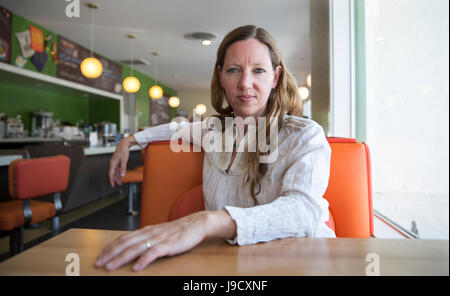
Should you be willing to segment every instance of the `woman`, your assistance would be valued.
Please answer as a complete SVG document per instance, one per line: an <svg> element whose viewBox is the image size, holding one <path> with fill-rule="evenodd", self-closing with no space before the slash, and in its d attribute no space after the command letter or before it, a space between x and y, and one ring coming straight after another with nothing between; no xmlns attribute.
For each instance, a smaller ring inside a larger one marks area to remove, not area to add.
<svg viewBox="0 0 450 296"><path fill-rule="evenodd" d="M329 217L328 204L323 196L328 183L331 151L321 127L311 120L300 118L301 106L295 81L285 65L273 39L265 30L254 26L243 26L232 31L224 39L219 47L211 85L212 103L223 123L225 117L258 118L265 117L267 126L275 121L277 129L277 158L271 162L260 161L268 153L260 152L237 152L239 146L246 143L246 137L238 136L232 152L205 152L203 175L203 189L206 211L198 212L168 223L148 226L120 237L103 250L95 266L113 270L137 258L133 270L140 270L159 257L175 255L189 250L208 237L225 238L229 243L243 245L289 237L335 237L334 232L325 224ZM149 142L170 139L174 132L167 124L147 129L122 140L111 159L109 176L111 185L121 184L121 178L125 173L130 146L138 144L144 148ZM270 134L267 128L266 140L270 140Z"/></svg>

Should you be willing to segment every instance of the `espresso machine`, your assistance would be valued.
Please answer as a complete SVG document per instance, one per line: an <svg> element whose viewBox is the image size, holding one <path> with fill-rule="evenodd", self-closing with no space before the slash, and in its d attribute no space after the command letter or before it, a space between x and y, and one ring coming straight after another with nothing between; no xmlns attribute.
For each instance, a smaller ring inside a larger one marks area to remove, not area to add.
<svg viewBox="0 0 450 296"><path fill-rule="evenodd" d="M114 146L115 144L115 139L117 132L117 126L115 123L107 122L103 121L105 122L98 123L93 125L98 133L99 140L100 140L103 146Z"/></svg>
<svg viewBox="0 0 450 296"><path fill-rule="evenodd" d="M35 111L32 115L31 130L31 136L34 137L50 137L51 134L53 129L54 124L53 119L53 113L48 111L38 110L39 111Z"/></svg>
<svg viewBox="0 0 450 296"><path fill-rule="evenodd" d="M23 123L21 119L21 115L17 115L16 118L7 118L6 121L6 137L11 138L19 138L24 137L24 127Z"/></svg>

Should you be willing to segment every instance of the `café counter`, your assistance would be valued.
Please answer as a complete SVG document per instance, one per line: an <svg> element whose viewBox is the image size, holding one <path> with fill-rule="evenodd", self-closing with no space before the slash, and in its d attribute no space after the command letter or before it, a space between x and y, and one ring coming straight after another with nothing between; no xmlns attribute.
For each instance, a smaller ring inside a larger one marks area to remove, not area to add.
<svg viewBox="0 0 450 296"><path fill-rule="evenodd" d="M44 157L61 154L68 156L71 160L71 164L68 187L61 195L63 206L63 213L74 209L102 198L118 192L120 188L111 188L108 177L109 165L109 161L116 147L112 146L108 147L86 147L86 141L67 141L60 139L23 138L21 139L4 139L0 140L0 202L10 200L8 184L8 169L9 163L15 159L22 158L31 158ZM138 146L133 146L130 151L129 161L127 165L128 169L131 169L142 164L141 153L141 148ZM36 199L50 201L52 201L52 196L44 196Z"/></svg>

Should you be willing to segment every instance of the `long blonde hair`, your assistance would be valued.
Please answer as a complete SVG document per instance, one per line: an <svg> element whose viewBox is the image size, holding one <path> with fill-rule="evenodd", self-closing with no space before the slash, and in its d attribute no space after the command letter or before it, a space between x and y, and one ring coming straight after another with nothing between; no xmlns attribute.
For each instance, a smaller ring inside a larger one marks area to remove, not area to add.
<svg viewBox="0 0 450 296"><path fill-rule="evenodd" d="M278 131L282 126L283 117L285 113L292 115L301 116L302 112L302 106L297 89L297 85L296 81L287 68L283 60L275 41L269 33L265 30L252 25L247 25L235 29L227 34L222 41L217 52L217 57L211 82L211 102L213 107L219 114L219 118L223 119L228 116L233 117L233 112L232 107L228 104L224 89L221 87L219 79L219 66L222 70L227 50L229 46L238 41L242 41L254 38L268 47L272 65L274 72L277 66L281 66L282 70L276 88L270 93L265 113L266 121L266 144L270 139L270 125L272 118L278 118ZM267 163L260 163L260 158L261 152L257 151L255 152L248 152L248 166L246 176L245 183L250 183L251 195L257 205L256 195L261 191L261 181L267 171ZM223 106L226 101L227 105Z"/></svg>

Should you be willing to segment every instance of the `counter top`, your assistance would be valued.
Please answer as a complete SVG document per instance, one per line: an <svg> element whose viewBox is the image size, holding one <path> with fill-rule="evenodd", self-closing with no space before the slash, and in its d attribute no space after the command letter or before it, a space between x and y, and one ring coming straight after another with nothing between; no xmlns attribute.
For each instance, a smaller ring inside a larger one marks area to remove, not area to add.
<svg viewBox="0 0 450 296"><path fill-rule="evenodd" d="M39 142L58 142L63 140L62 138L58 137L53 138L35 137L21 137L19 138L4 138L0 139L0 144L3 143L29 143L34 142L32 143Z"/></svg>
<svg viewBox="0 0 450 296"><path fill-rule="evenodd" d="M98 155L103 154L112 154L116 150L116 146L112 146L108 147L89 147L83 148L84 154L86 156ZM9 166L9 165L12 161L16 159L23 158L23 157L24 156L17 152L18 153L0 153L0 166ZM139 151L143 149L141 147L136 145L130 148L130 151ZM41 141L37 138L33 138L31 139L36 139L36 143L37 142ZM50 140L51 142L51 139L47 139L45 140ZM53 141L55 141L54 138Z"/></svg>
<svg viewBox="0 0 450 296"><path fill-rule="evenodd" d="M17 159L23 158L23 156L21 155L0 155L0 166L9 166L9 164L13 161Z"/></svg>
<svg viewBox="0 0 450 296"><path fill-rule="evenodd" d="M108 147L94 147L84 148L84 154L87 155L93 155L114 153L115 149L116 151L116 146L112 146ZM134 146L130 148L130 151L139 151L143 149L139 146Z"/></svg>

